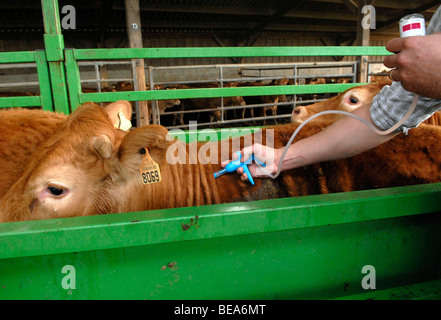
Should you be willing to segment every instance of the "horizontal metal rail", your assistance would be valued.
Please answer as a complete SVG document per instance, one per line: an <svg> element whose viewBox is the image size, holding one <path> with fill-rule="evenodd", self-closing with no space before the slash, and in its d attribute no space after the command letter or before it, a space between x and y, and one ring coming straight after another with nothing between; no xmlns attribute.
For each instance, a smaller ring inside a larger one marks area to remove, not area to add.
<svg viewBox="0 0 441 320"><path fill-rule="evenodd" d="M421 215L428 212L438 212L441 192L441 183L423 185L338 193L268 200L224 204L205 206L116 214L100 215L84 217L29 221L0 224L0 259L78 252L92 250L102 250L114 248L177 242L185 240L198 240L266 232L342 224L414 215ZM206 228L199 228L197 232L175 232L182 229L181 226L197 215Z"/></svg>
<svg viewBox="0 0 441 320"><path fill-rule="evenodd" d="M9 63L20 63L31 62L35 62L35 52L33 51L21 51L17 52L4 52L0 53L0 64Z"/></svg>
<svg viewBox="0 0 441 320"><path fill-rule="evenodd" d="M132 91L116 92L94 93L85 93L80 95L80 103L89 102L98 102L107 101L126 100L130 101L147 100L185 99L190 98L210 98L223 97L246 96L275 95L305 94L324 93L333 93L343 91L360 84L348 83L350 84L328 84L306 85L267 86L251 87L238 87L216 88L186 89L164 90Z"/></svg>
<svg viewBox="0 0 441 320"><path fill-rule="evenodd" d="M355 46L351 47L331 46L328 47L219 47L189 48L188 47L170 48L135 48L127 49L123 48L109 49L75 49L74 52L75 59L80 60L94 60L137 59L176 58L198 58L221 57L265 57L276 56L280 57L287 56L363 56L376 56L391 55L384 47L371 47Z"/></svg>

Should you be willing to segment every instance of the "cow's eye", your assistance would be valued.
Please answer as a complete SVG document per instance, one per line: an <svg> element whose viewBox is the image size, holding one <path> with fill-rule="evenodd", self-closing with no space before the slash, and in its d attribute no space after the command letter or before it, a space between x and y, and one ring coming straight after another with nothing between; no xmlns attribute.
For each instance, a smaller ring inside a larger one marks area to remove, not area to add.
<svg viewBox="0 0 441 320"><path fill-rule="evenodd" d="M355 97L353 96L350 97L350 102L353 104L357 104L359 100Z"/></svg>
<svg viewBox="0 0 441 320"><path fill-rule="evenodd" d="M66 191L65 189L58 187L52 186L48 186L48 188L47 188L49 193L54 196L59 196L63 195Z"/></svg>

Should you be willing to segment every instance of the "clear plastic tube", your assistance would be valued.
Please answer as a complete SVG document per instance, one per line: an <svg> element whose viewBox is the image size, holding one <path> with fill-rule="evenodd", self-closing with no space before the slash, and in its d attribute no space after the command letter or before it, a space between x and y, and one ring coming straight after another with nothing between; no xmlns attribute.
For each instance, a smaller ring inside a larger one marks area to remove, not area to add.
<svg viewBox="0 0 441 320"><path fill-rule="evenodd" d="M285 147L278 164L278 168L277 173L273 174L260 165L258 165L260 169L269 177L273 179L277 178L281 171L283 161L290 146L299 132L307 123L320 116L328 114L339 114L352 117L360 121L371 129L371 130L379 135L387 135L393 132L403 124L409 117L415 109L420 95L414 94L414 97L411 106L405 116L392 127L387 130L383 131L380 130L364 119L351 113L345 111L335 110L329 110L318 113L309 118L299 125L299 127L295 130L290 139Z"/></svg>

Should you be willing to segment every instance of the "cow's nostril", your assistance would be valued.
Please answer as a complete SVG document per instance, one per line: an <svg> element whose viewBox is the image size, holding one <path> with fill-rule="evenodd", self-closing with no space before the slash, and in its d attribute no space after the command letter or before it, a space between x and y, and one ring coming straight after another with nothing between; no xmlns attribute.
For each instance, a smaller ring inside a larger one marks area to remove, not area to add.
<svg viewBox="0 0 441 320"><path fill-rule="evenodd" d="M301 113L300 112L300 109L296 108L298 109L294 109L294 113L297 114Z"/></svg>

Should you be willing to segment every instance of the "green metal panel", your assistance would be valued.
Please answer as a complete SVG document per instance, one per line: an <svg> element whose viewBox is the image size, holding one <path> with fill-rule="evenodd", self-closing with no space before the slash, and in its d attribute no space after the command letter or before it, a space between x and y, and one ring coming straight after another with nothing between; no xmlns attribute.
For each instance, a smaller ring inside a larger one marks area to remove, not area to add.
<svg viewBox="0 0 441 320"><path fill-rule="evenodd" d="M21 97L4 97L0 98L0 108L22 107L26 107L39 106L41 105L41 100L39 96L25 96Z"/></svg>
<svg viewBox="0 0 441 320"><path fill-rule="evenodd" d="M73 50L65 50L65 59L66 73L68 85L70 103L72 111L73 111L81 104L80 99L82 95L81 88L80 75L78 63L73 56ZM96 101L99 102L106 100ZM113 99L108 101L113 101L114 97Z"/></svg>
<svg viewBox="0 0 441 320"><path fill-rule="evenodd" d="M158 58L193 58L216 57L249 57L290 56L359 56L368 55L376 56L391 55L384 47L369 47L357 46L349 47L335 46L325 47L321 46L319 47L215 47L193 48L184 47L174 48L136 48L126 49L122 48L114 49L79 49L75 50L75 59L80 60L127 59Z"/></svg>
<svg viewBox="0 0 441 320"><path fill-rule="evenodd" d="M52 98L52 94L50 84L50 79L48 65L45 53L45 51L41 50L36 50L35 53L35 59L37 66L38 79L39 79L41 106L43 110L48 111L54 111Z"/></svg>
<svg viewBox="0 0 441 320"><path fill-rule="evenodd" d="M391 54L383 47L224 47L222 48L152 48L110 49L76 49L66 50L66 64L69 85L74 87L69 89L72 108L84 102L95 102L125 100L131 101L214 97L266 95L279 94L296 94L329 93L340 92L359 84L302 85L226 88L217 88L174 90L135 91L96 93L83 94L81 90L77 60L85 60L127 59L142 58L175 58L198 57L250 57L258 56L262 57L269 56L328 56L349 55L353 56L360 55L386 55Z"/></svg>
<svg viewBox="0 0 441 320"><path fill-rule="evenodd" d="M21 107L31 107L40 106L45 110L52 110L52 94L50 90L48 68L44 50L39 50L37 51L33 51L0 53L0 63L22 63L35 62L37 67L37 71L40 87L40 96L5 97L0 98L0 108Z"/></svg>
<svg viewBox="0 0 441 320"><path fill-rule="evenodd" d="M57 0L41 0L45 33L44 37L45 47L49 67L50 79L53 97L54 110L66 114L70 113L65 72L64 67L64 44L63 37L61 33L61 29L58 2Z"/></svg>
<svg viewBox="0 0 441 320"><path fill-rule="evenodd" d="M97 216L0 224L0 298L65 299L243 299L332 298L366 292L361 286L363 265L372 265L377 269L377 290L440 278L439 264L441 216L438 212L441 184L427 185L264 201ZM62 289L62 268L66 265L74 266L76 274L76 290Z"/></svg>
<svg viewBox="0 0 441 320"><path fill-rule="evenodd" d="M130 101L147 100L177 99L194 98L218 97L241 96L276 95L283 94L301 94L324 93L329 93L340 92L360 84L322 84L318 85L292 85L280 86L238 87L216 88L192 89L160 90L135 91L113 92L79 94L80 103L89 102L113 101L120 100L126 100Z"/></svg>
<svg viewBox="0 0 441 320"><path fill-rule="evenodd" d="M35 56L33 51L22 51L18 52L0 52L0 63L19 63L34 62L35 60Z"/></svg>

